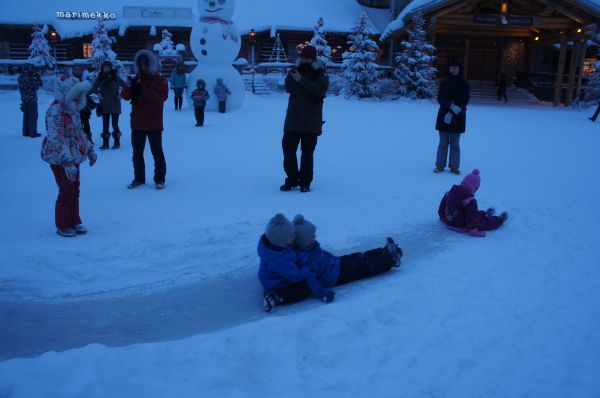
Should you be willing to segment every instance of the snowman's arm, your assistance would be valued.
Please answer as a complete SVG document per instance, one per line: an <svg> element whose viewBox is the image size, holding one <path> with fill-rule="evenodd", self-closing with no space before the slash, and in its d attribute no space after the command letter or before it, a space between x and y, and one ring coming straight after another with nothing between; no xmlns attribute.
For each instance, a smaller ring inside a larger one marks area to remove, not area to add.
<svg viewBox="0 0 600 398"><path fill-rule="evenodd" d="M168 94L168 87L166 79L161 77L158 83L151 86L142 86L142 91L141 93L142 97L146 98L151 101L161 103L167 100Z"/></svg>
<svg viewBox="0 0 600 398"><path fill-rule="evenodd" d="M309 94L317 96L325 96L329 85L329 78L325 75L320 75L315 82L312 81L303 77L300 81L299 85L306 90Z"/></svg>

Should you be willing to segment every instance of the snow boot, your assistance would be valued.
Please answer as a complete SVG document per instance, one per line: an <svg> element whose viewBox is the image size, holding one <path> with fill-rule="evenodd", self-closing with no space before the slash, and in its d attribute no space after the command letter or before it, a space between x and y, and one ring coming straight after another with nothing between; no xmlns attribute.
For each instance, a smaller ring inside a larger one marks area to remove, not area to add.
<svg viewBox="0 0 600 398"><path fill-rule="evenodd" d="M114 143L112 148L115 149L119 149L120 147L120 141L121 133L119 132L113 132L113 135Z"/></svg>
<svg viewBox="0 0 600 398"><path fill-rule="evenodd" d="M499 216L503 223L507 221L509 217L509 216L508 212L504 212L499 215L501 216Z"/></svg>
<svg viewBox="0 0 600 398"><path fill-rule="evenodd" d="M155 186L157 190L163 190L165 187L165 183L163 182L158 182L160 183L156 183Z"/></svg>
<svg viewBox="0 0 600 398"><path fill-rule="evenodd" d="M451 168L451 172L456 175L460 175L461 174L459 168Z"/></svg>
<svg viewBox="0 0 600 398"><path fill-rule="evenodd" d="M495 208L493 207L491 207L486 210L486 215L489 217L493 216L495 213Z"/></svg>
<svg viewBox="0 0 600 398"><path fill-rule="evenodd" d="M444 171L444 167L442 167L436 166L433 171L435 173L443 173Z"/></svg>
<svg viewBox="0 0 600 398"><path fill-rule="evenodd" d="M403 255L403 253L401 249L390 236L386 240L385 249L393 256L394 260L392 267L399 267L401 262L401 259Z"/></svg>
<svg viewBox="0 0 600 398"><path fill-rule="evenodd" d="M57 234L63 237L67 237L69 238L74 237L77 235L75 230L72 228L58 228L57 230Z"/></svg>
<svg viewBox="0 0 600 398"><path fill-rule="evenodd" d="M281 299L277 294L277 293L270 291L272 292L265 292L263 302L263 307L266 312L269 312L274 308L280 303L281 303Z"/></svg>
<svg viewBox="0 0 600 398"><path fill-rule="evenodd" d="M133 189L137 188L142 185L144 185L144 183L139 181L134 180L129 184L128 184L127 188L129 189Z"/></svg>
<svg viewBox="0 0 600 398"><path fill-rule="evenodd" d="M291 191L293 189L297 187L298 186L290 185L289 183L285 182L284 184L280 186L280 191L285 192Z"/></svg>
<svg viewBox="0 0 600 398"><path fill-rule="evenodd" d="M73 229L77 235L82 235L87 234L87 230L82 224L78 224L73 227Z"/></svg>
<svg viewBox="0 0 600 398"><path fill-rule="evenodd" d="M110 134L108 133L102 133L101 135L103 142L102 146L98 149L103 150L109 149L109 142Z"/></svg>
<svg viewBox="0 0 600 398"><path fill-rule="evenodd" d="M300 191L301 193L305 193L310 192L310 188L306 186L302 186L304 187L300 187Z"/></svg>

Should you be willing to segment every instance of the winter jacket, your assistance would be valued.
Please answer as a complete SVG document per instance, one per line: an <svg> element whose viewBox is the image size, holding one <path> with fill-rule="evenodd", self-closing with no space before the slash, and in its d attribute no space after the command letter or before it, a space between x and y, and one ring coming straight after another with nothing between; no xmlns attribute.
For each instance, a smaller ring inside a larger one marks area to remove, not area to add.
<svg viewBox="0 0 600 398"><path fill-rule="evenodd" d="M302 75L302 79L298 83L293 79L291 71L286 77L285 82L286 91L290 94L284 126L284 132L300 132L311 133L319 135L322 133L323 117L323 102L327 92L329 84L329 79L323 63L317 60L312 64L297 64L296 70Z"/></svg>
<svg viewBox="0 0 600 398"><path fill-rule="evenodd" d="M459 185L454 185L444 196L441 201L438 210L439 219L448 226L458 230L469 230L479 228L480 216L474 195L470 190L463 186Z"/></svg>
<svg viewBox="0 0 600 398"><path fill-rule="evenodd" d="M206 101L210 99L210 95L206 89L195 89L191 94L191 98L193 102L193 106L198 107L205 107L206 105Z"/></svg>
<svg viewBox="0 0 600 398"><path fill-rule="evenodd" d="M436 122L436 130L447 133L464 133L466 128L466 108L470 98L470 91L468 82L460 74L456 76L449 75L440 85L438 95L438 101L440 105ZM445 123L444 119L449 112L453 112L450 124ZM461 109L458 113L454 113L451 109L452 104L457 106Z"/></svg>
<svg viewBox="0 0 600 398"><path fill-rule="evenodd" d="M305 282L313 295L320 298L325 297L326 289L319 283L306 266L298 266L298 257L293 247L281 248L271 244L264 233L259 240L257 251L260 259L260 264L258 273L258 277L262 286L265 291L269 291L288 287L293 284Z"/></svg>
<svg viewBox="0 0 600 398"><path fill-rule="evenodd" d="M170 80L172 89L173 88L183 88L187 85L186 77L185 73L177 73L177 70L173 70L171 74Z"/></svg>
<svg viewBox="0 0 600 398"><path fill-rule="evenodd" d="M21 74L18 78L18 85L21 97L21 102L36 102L38 99L37 95L37 91L42 87L43 83L40 74L35 71L34 67L30 64L24 64L23 70Z"/></svg>
<svg viewBox="0 0 600 398"><path fill-rule="evenodd" d="M228 97L231 93L227 86L224 84L222 79L217 79L217 84L214 89L214 94L215 94L218 101L218 102L222 102L226 101Z"/></svg>
<svg viewBox="0 0 600 398"><path fill-rule="evenodd" d="M41 153L42 159L50 164L63 166L74 164L80 164L94 153L93 146L86 136L82 129L80 118L80 112L85 106L87 99L87 94L91 88L90 82L86 81L80 82L77 78L64 75L59 78L55 88L55 100L50 106L45 116L47 135L43 140Z"/></svg>
<svg viewBox="0 0 600 398"><path fill-rule="evenodd" d="M139 50L134 59L134 72L136 75L132 80L132 87L124 87L121 95L124 100L131 100L132 107L131 118L131 127L132 131L163 131L163 105L168 97L168 84L165 78L158 74L158 62L155 55L151 52L147 50ZM139 57L146 56L150 61L150 70L148 74L141 73L139 66ZM140 84L136 81L141 78Z"/></svg>
<svg viewBox="0 0 600 398"><path fill-rule="evenodd" d="M118 75L114 69L107 74L101 71L93 85L92 92L97 93L101 96L100 105L102 114L121 114L121 106L120 87L126 87L126 83Z"/></svg>
<svg viewBox="0 0 600 398"><path fill-rule="evenodd" d="M318 282L325 287L333 287L337 283L340 271L340 258L322 249L319 242L315 241L313 244L303 250L297 250L297 254L300 266L306 266L315 276Z"/></svg>

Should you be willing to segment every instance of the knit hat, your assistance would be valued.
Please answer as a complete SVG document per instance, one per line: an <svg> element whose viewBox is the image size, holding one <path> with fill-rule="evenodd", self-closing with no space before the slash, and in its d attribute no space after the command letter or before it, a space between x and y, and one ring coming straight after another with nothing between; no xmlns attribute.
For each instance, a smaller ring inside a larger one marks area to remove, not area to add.
<svg viewBox="0 0 600 398"><path fill-rule="evenodd" d="M303 58L315 60L317 59L317 51L315 47L311 45L307 45L301 48L301 58Z"/></svg>
<svg viewBox="0 0 600 398"><path fill-rule="evenodd" d="M460 185L467 188L473 193L474 193L479 189L480 185L480 175L479 177L480 172L478 169L474 169L471 174L468 174L463 180Z"/></svg>
<svg viewBox="0 0 600 398"><path fill-rule="evenodd" d="M298 248L303 249L307 247L312 244L315 238L316 229L315 225L308 221L300 214L299 214L294 217L293 222L295 229L295 236L294 243Z"/></svg>
<svg viewBox="0 0 600 398"><path fill-rule="evenodd" d="M290 221L282 214L278 213L272 218L270 220L265 229L265 234L268 240L274 245L280 247L286 247L286 241L292 237L294 233L294 227Z"/></svg>

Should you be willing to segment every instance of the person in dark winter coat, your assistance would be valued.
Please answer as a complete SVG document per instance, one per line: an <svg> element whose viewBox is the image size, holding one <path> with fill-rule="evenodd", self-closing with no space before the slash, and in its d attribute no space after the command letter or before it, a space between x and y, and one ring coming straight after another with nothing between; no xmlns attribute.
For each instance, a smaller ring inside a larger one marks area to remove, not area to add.
<svg viewBox="0 0 600 398"><path fill-rule="evenodd" d="M127 186L131 190L145 184L145 164L143 155L146 141L148 138L155 165L154 172L154 181L157 189L163 189L165 185L166 169L166 163L162 145L163 123L163 106L168 96L168 83L158 72L158 61L154 53L147 50L139 50L134 59L134 68L135 76L127 80L127 85L122 92L122 97L126 100L130 100L132 105L131 120L133 154L134 180Z"/></svg>
<svg viewBox="0 0 600 398"><path fill-rule="evenodd" d="M95 108L96 104L86 94L86 104L80 112L80 117L83 131L86 135L89 140L93 143L90 122L91 114L91 110ZM83 67L80 65L74 65L72 69L72 75L80 81L80 82L85 80L83 74Z"/></svg>
<svg viewBox="0 0 600 398"><path fill-rule="evenodd" d="M329 79L323 63L317 59L317 53L315 47L308 45L302 48L301 58L294 69L286 76L285 83L286 92L290 93L284 127L284 134L282 140L282 144L284 159L284 170L287 177L284 184L280 187L280 191L289 191L299 185L302 192L309 192L313 177L313 157L318 137L322 134L323 116L323 102L329 86ZM302 152L301 165L299 170L296 153L300 143Z"/></svg>
<svg viewBox="0 0 600 398"><path fill-rule="evenodd" d="M172 71L170 80L171 84L171 88L173 89L174 93L175 110L181 110L183 102L183 94L184 90L187 86L187 83L185 71L185 66L182 60L177 63L176 68Z"/></svg>
<svg viewBox="0 0 600 398"><path fill-rule="evenodd" d="M485 231L495 230L501 226L508 218L508 213L504 212L499 216L495 216L495 208L490 208L486 211L479 211L475 195L480 185L480 173L478 169L474 169L472 173L466 176L463 180L460 185L454 185L450 191L446 192L441 201L438 210L438 214L440 219L448 228L458 232L468 232L471 236L478 237L486 237Z"/></svg>
<svg viewBox="0 0 600 398"><path fill-rule="evenodd" d="M38 102L37 91L42 87L43 83L40 74L36 72L34 66L30 64L25 64L21 74L18 78L18 85L21 97L21 109L23 113L23 120L22 135L33 138L41 136L37 131L38 109Z"/></svg>
<svg viewBox="0 0 600 398"><path fill-rule="evenodd" d="M209 93L206 89L206 82L202 79L198 79L196 83L197 88L191 93L191 97L193 104L195 113L196 123L196 127L202 127L204 123L205 117L205 111L206 103L210 97Z"/></svg>
<svg viewBox="0 0 600 398"><path fill-rule="evenodd" d="M500 77L499 86L498 90L497 92L498 100L499 102L503 96L505 103L507 103L507 85L508 87L507 77L505 73L502 73Z"/></svg>
<svg viewBox="0 0 600 398"><path fill-rule="evenodd" d="M294 236L294 225L282 214L276 214L268 223L264 233L259 240L257 251L260 258L260 265L258 273L259 280L264 290L264 299L263 304L266 311L270 311L275 306L294 303L306 299L311 293L325 302L332 302L336 294L320 285L307 267L298 265L298 258L293 246Z"/></svg>
<svg viewBox="0 0 600 398"><path fill-rule="evenodd" d="M293 221L295 232L294 242L300 266L306 266L315 275L317 282L327 288L374 276L388 271L393 267L399 267L402 255L402 251L389 236L384 247L366 251L349 254L338 257L322 249L316 238L316 227L301 215L296 215Z"/></svg>
<svg viewBox="0 0 600 398"><path fill-rule="evenodd" d="M114 140L113 150L120 148L120 140L121 134L118 122L121 111L121 103L120 88L127 85L125 81L120 77L110 61L104 61L100 71L91 91L93 93L98 93L101 98L99 108L99 112L102 116L103 122L103 130L102 135L103 143L100 149L104 150L109 148L109 137L110 139L109 125L112 117L113 138Z"/></svg>
<svg viewBox="0 0 600 398"><path fill-rule="evenodd" d="M451 171L455 174L460 174L460 135L465 132L467 107L470 97L470 91L468 82L463 78L461 65L457 62L452 62L449 69L449 75L445 80L441 82L438 95L438 101L440 105L436 122L436 129L439 133L439 143L437 151L436 164L434 172L439 173L444 171L448 156L448 149L450 146L449 165Z"/></svg>
<svg viewBox="0 0 600 398"><path fill-rule="evenodd" d="M214 93L216 96L219 106L219 113L226 113L226 102L228 97L231 93L228 87L224 84L222 79L219 78L216 85L214 89Z"/></svg>

